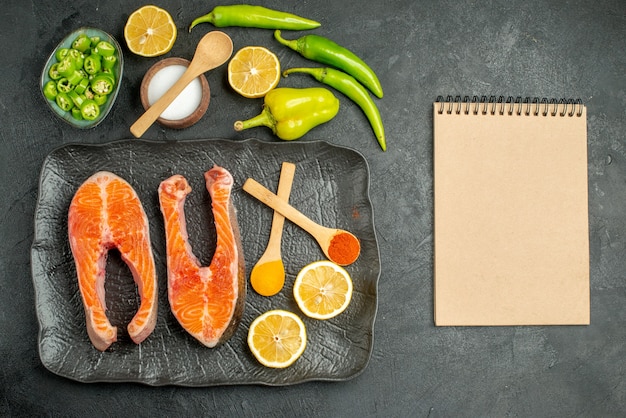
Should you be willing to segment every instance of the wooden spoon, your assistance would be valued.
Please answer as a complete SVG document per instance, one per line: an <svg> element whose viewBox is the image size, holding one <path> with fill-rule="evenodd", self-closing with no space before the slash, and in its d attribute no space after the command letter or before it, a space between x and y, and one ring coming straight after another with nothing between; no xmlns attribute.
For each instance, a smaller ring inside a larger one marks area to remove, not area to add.
<svg viewBox="0 0 626 418"><path fill-rule="evenodd" d="M347 265L353 263L358 257L360 253L360 244L358 239L351 233L344 230L325 227L316 223L307 217L252 178L248 178L243 185L243 189L251 195L279 213L306 231L316 239L326 257L337 264L342 265Z"/></svg>
<svg viewBox="0 0 626 418"><path fill-rule="evenodd" d="M282 289L285 279L285 274L284 265L281 255L281 240L284 222L284 216L277 211L274 211L268 244L265 251L251 271L250 282L255 291L264 296L271 296L276 294ZM295 171L295 165L288 162L283 162L278 185L277 196L284 201L288 202Z"/></svg>
<svg viewBox="0 0 626 418"><path fill-rule="evenodd" d="M200 75L225 63L232 56L233 46L231 38L225 33L218 31L213 31L208 33L199 41L193 58L187 69L176 83L156 102L131 126L130 130L133 135L138 138L152 125L171 103L184 89L190 82Z"/></svg>

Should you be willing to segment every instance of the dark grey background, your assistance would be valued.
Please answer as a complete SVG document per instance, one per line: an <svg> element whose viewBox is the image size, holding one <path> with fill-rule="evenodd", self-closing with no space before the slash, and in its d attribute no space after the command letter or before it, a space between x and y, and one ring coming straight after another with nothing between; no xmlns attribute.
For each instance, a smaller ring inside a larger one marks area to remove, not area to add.
<svg viewBox="0 0 626 418"><path fill-rule="evenodd" d="M37 353L37 324L29 257L40 166L51 149L70 142L101 143L131 137L128 128L142 113L138 91L142 76L159 58L134 57L124 48L126 63L122 89L110 116L94 130L79 131L63 123L47 109L38 88L39 74L50 51L67 33L83 25L98 26L123 41L123 27L129 14L145 1L64 1L28 2L8 0L0 12L0 47L3 69L0 78L0 168L3 182L0 203L0 415L100 416L104 415L279 416L620 416L626 412L626 151L624 144L626 105L626 7L623 1L514 2L400 1L266 1L264 5L291 11L323 22L316 31L357 52L378 72L386 96L377 102L386 124L388 152L381 152L361 111L342 96L339 115L301 140L325 139L334 144L354 147L364 154L371 167L371 191L382 263L374 347L371 360L364 372L350 381L335 383L314 382L287 387L239 386L206 388L152 387L135 384L80 384L51 374L42 366ZM432 289L432 103L438 94L581 98L588 107L591 326L574 327L435 328L433 324ZM144 137L169 140L220 137L236 140L253 136L269 141L277 141L266 128L239 134L232 130L232 121L258 113L261 101L242 99L228 89L223 67L207 74L213 92L208 114L196 125L180 132L153 126ZM209 11L216 2L182 0L156 3L171 11L180 32L170 56L192 57L196 42L213 27L205 23L190 34L185 30L192 19ZM276 52L285 68L308 63L274 41L269 30L223 29L234 39L235 49L252 44L266 45ZM296 75L283 82L293 86L313 85L312 79Z"/></svg>

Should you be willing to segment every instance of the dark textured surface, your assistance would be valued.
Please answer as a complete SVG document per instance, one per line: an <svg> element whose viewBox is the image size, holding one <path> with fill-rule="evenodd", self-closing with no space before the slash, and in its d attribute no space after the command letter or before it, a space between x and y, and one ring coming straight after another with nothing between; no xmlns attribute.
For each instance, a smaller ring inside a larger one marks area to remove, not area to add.
<svg viewBox="0 0 626 418"><path fill-rule="evenodd" d="M312 382L288 387L222 386L209 388L153 387L134 383L84 384L54 375L43 366L37 352L37 319L30 263L39 173L47 153L66 143L100 144L129 137L128 127L142 114L138 88L144 73L158 60L131 56L126 49L123 85L114 108L103 123L90 132L73 129L49 112L37 88L40 72L51 49L69 32L84 25L100 27L120 39L127 16L144 1L76 2L28 2L8 0L0 13L0 45L6 68L0 81L0 168L3 181L0 214L1 257L0 262L0 416L168 415L200 416L623 416L626 409L626 208L626 112L626 40L626 9L622 0L589 2L497 1L480 2L372 1L264 2L265 6L285 8L322 22L322 27L316 31L357 52L378 72L386 96L377 102L386 124L388 151L381 153L361 111L340 95L341 108L335 120L314 130L301 140L325 139L334 144L356 147L365 155L371 169L371 193L382 268L378 289L379 299L372 358L362 374L345 382ZM591 326L578 327L435 328L432 320L432 102L440 94L581 98L588 105ZM258 113L261 101L239 98L226 87L224 67L207 73L213 99L202 121L187 130L175 131L152 126L144 137L166 141L218 137L236 141L253 136L269 142L276 141L266 128L239 134L231 130L234 120ZM212 27L206 23L188 34L185 29L192 19L211 10L214 2L178 0L162 4L173 14L180 36L169 56L191 57L197 40ZM223 29L233 38L235 49L252 44L266 45L276 52L284 68L308 63L276 43L267 31L248 29ZM315 85L310 78L292 76L281 83L291 86Z"/></svg>

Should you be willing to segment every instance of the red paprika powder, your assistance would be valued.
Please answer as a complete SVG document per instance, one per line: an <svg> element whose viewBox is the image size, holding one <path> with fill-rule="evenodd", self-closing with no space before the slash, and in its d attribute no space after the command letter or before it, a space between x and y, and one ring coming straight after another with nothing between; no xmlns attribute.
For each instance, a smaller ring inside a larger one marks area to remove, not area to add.
<svg viewBox="0 0 626 418"><path fill-rule="evenodd" d="M358 257L360 253L360 244L357 238L352 235L352 234L344 232L340 232L332 237L328 250L328 255L331 260L337 264L342 265L347 265L353 263Z"/></svg>

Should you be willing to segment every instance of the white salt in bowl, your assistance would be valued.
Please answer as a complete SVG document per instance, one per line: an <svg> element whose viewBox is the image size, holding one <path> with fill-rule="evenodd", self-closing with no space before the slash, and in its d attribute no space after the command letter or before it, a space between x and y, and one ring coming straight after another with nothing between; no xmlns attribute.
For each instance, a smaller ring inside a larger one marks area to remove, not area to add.
<svg viewBox="0 0 626 418"><path fill-rule="evenodd" d="M210 89L206 78L203 74L193 80L166 109L157 120L160 125L175 129L183 129L191 126L200 120L207 110L210 99ZM143 107L147 109L161 97L182 75L190 64L188 60L176 57L161 60L151 67L144 76L140 89L140 94Z"/></svg>

